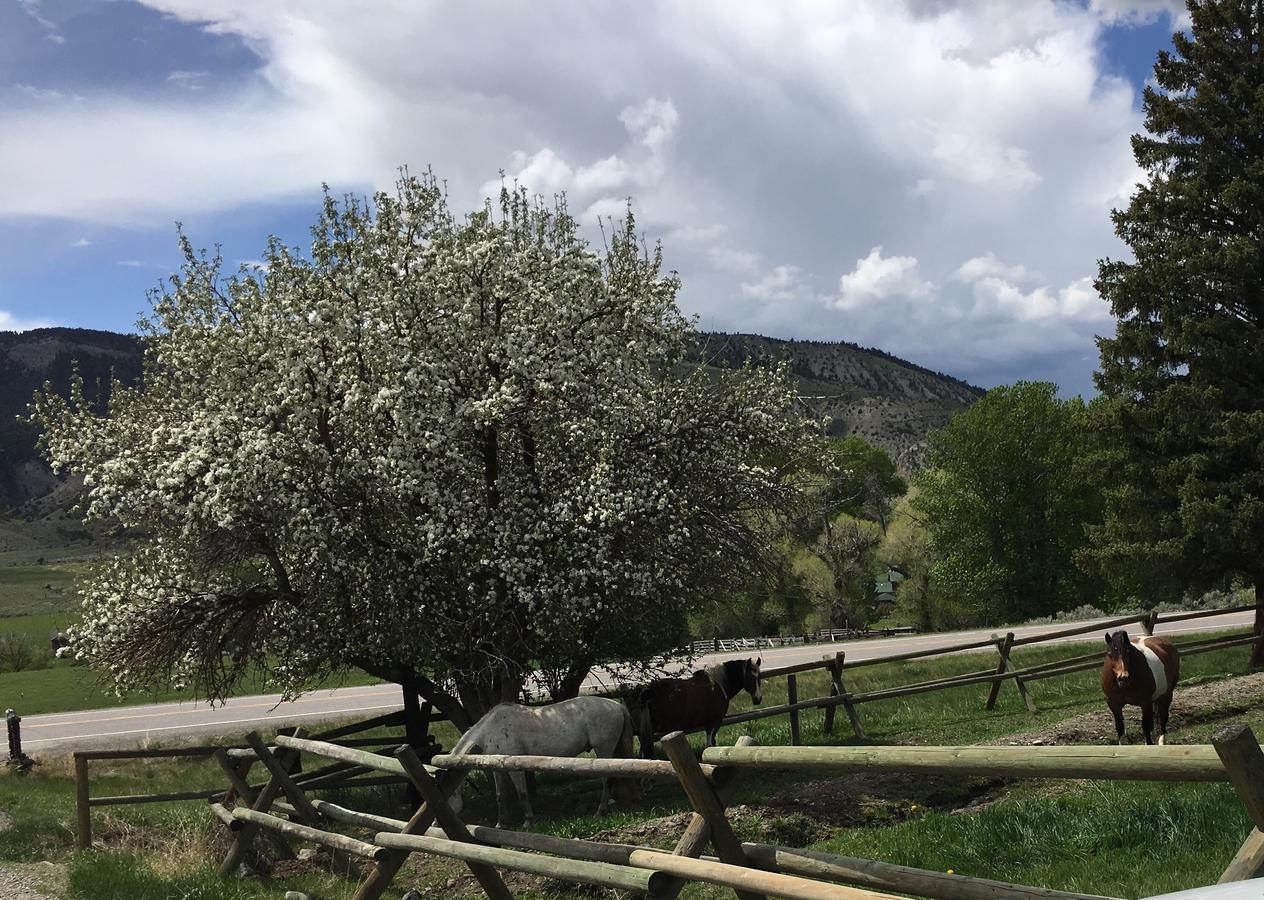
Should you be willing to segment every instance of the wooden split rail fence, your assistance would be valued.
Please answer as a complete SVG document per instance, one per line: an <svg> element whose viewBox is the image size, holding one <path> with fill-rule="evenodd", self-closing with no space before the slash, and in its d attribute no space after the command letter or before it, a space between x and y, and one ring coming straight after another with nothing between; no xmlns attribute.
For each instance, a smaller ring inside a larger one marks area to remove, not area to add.
<svg viewBox="0 0 1264 900"><path fill-rule="evenodd" d="M861 704L974 685L990 686L984 708L993 710L1004 682L1012 681L1028 710L1035 713L1036 703L1027 685L1036 681L1101 668L1104 651L1017 668L1011 658L1014 649L1137 624L1144 634L1153 634L1159 625L1258 609L1255 604L1235 608L1166 614L1142 613L1019 637L1012 632L952 645L864 659L847 659L845 651L828 654L818 660L778 667L765 667L762 679L786 678L787 704L758 708L725 717L724 725L786 715L789 719L791 745L801 744L801 713L807 710L824 709L823 732L831 735L834 730L836 707L843 706L855 737L867 739L858 709ZM845 685L845 673L858 668L983 650L994 647L998 655L997 663L977 671L869 691L849 692ZM1264 634L1238 633L1175 643L1182 655L1192 655L1232 647L1264 643ZM827 696L800 700L797 675L818 670L829 672L830 688Z"/></svg>
<svg viewBox="0 0 1264 900"><path fill-rule="evenodd" d="M1264 873L1264 754L1248 726L1234 723L1213 733L1211 745L1032 747L761 747L744 737L736 746L707 748L697 756L680 731L664 738L668 761L635 759L600 760L525 756L437 755L427 767L409 745L401 746L389 757L309 739L278 736L275 752L253 734L249 743L272 777L251 801L239 794L233 809L213 801L212 812L232 833L232 847L221 865L221 875L233 875L245 860L266 868L268 850L258 842L261 835L271 836L274 852L289 853L291 839L327 847L340 870L361 880L354 900L376 900L386 891L411 852L463 860L490 898L513 900L501 872L509 870L643 894L652 900L674 900L687 882L696 881L733 889L741 900L778 897L800 900L854 900L905 895L953 900L1095 898L1087 895L738 840L725 811L735 780L744 769L815 769L833 773L866 771L1046 778L1229 782L1246 807L1254 827L1220 881L1242 880ZM625 844L589 841L466 824L446 800L471 769L565 772L580 776L678 780L694 812L671 853ZM424 801L407 820L365 813L306 795L310 789L288 773L299 752L407 777ZM333 829L348 826L366 832L357 838Z"/></svg>
<svg viewBox="0 0 1264 900"><path fill-rule="evenodd" d="M245 745L203 745L164 749L102 750L75 751L73 755L76 787L76 843L81 850L92 846L92 809L97 807L195 800L222 802L236 796L252 796L265 785L249 783L246 775L258 756L256 747ZM109 796L92 796L90 764L95 761L151 760L176 757L205 759L215 763L218 771L231 779L228 793L223 787L156 794ZM337 760L331 764L291 775L293 780L308 789L335 787L350 788L405 782L402 772L392 776L374 774L373 768ZM404 724L404 712L398 711L325 731L313 736L327 743L348 749L363 747L396 747L402 738L399 734L357 738L348 736L379 728L398 728ZM429 723L435 720L423 704L424 733L429 747L418 748L427 757L440 749L427 732Z"/></svg>

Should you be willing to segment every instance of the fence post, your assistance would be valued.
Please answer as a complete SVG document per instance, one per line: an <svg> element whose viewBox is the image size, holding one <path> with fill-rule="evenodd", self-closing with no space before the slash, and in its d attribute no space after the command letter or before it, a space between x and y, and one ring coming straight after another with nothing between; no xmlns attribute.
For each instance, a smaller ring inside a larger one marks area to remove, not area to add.
<svg viewBox="0 0 1264 900"><path fill-rule="evenodd" d="M409 850L396 850L376 861L368 877L360 884L352 900L378 900L387 889L409 855ZM435 807L424 800L401 830L401 834L411 835L424 834L436 821ZM445 770L438 775L439 784L445 796L452 796L467 774L462 770ZM475 753L480 752L481 748L473 744L468 751Z"/></svg>
<svg viewBox="0 0 1264 900"><path fill-rule="evenodd" d="M256 823L248 821L241 829L233 834L233 842L219 869L221 876L226 877L233 875L252 848L255 835L260 828ZM283 791L283 781L274 774L259 792L250 808L257 812L268 813L273 803ZM282 771L287 773L299 759L299 751L279 750L277 755ZM258 739L258 732L251 732L246 738ZM302 729L295 729L295 737L304 734Z"/></svg>
<svg viewBox="0 0 1264 900"><path fill-rule="evenodd" d="M81 850L89 849L92 844L92 834L88 766L89 760L78 751L74 753L76 796L77 826L77 847Z"/></svg>
<svg viewBox="0 0 1264 900"><path fill-rule="evenodd" d="M793 707L798 702L797 681L796 674L787 675L787 688L788 702L792 707L789 713L791 745L796 746L800 745L800 717L799 710Z"/></svg>
<svg viewBox="0 0 1264 900"><path fill-rule="evenodd" d="M1010 662L1009 656L1015 637L1014 632L1009 632L1002 638L994 634L993 638L997 641L997 648L1000 658L996 671L996 675L1002 675L1014 668ZM988 710L993 710L1004 680L998 678L992 684L985 707ZM1037 711L1034 703L1021 679L1015 678L1015 684L1028 710L1033 713Z"/></svg>
<svg viewBox="0 0 1264 900"><path fill-rule="evenodd" d="M1250 728L1243 723L1229 723L1213 731L1211 741L1221 759L1230 781L1246 809L1255 827L1219 879L1220 883L1254 878L1264 873L1264 754Z"/></svg>
<svg viewBox="0 0 1264 900"><path fill-rule="evenodd" d="M843 672L845 661L845 651L838 651L827 667L831 674L831 696L839 696L843 698L842 703L847 714L855 737L861 740L868 740L868 736L864 729L856 708L847 693L843 678ZM826 707L826 717L825 724L827 733L833 733L835 706Z"/></svg>
<svg viewBox="0 0 1264 900"><path fill-rule="evenodd" d="M1158 611L1152 610L1141 624L1144 635L1149 636L1153 635L1158 623Z"/></svg>
<svg viewBox="0 0 1264 900"><path fill-rule="evenodd" d="M690 822L672 850L673 855L694 858L698 858L710 840L710 825L702 815L695 811ZM732 787L740 770L732 767L719 767L713 771L712 782L721 804L727 804ZM674 876L647 896L647 900L675 900L686 884L685 879ZM743 747L753 746L755 742L751 736L740 736L734 746Z"/></svg>
<svg viewBox="0 0 1264 900"><path fill-rule="evenodd" d="M1252 650L1249 664L1251 668L1257 668L1264 667L1264 597L1260 596L1263 585L1257 582L1256 587L1256 605L1253 630L1259 639L1252 645Z"/></svg>
<svg viewBox="0 0 1264 900"><path fill-rule="evenodd" d="M663 738L662 743L691 804L707 823L710 840L722 862L740 866L749 865L741 845L725 815L725 806L718 796L713 786L706 778L684 733L677 731ZM764 895L746 891L736 891L740 900L765 900Z"/></svg>
<svg viewBox="0 0 1264 900"><path fill-rule="evenodd" d="M430 775L412 747L406 744L399 747L394 753L427 806L435 812L435 818L449 839L469 843L476 843L465 824L449 803L443 789ZM495 867L480 862L468 861L467 864L487 896L493 900L514 900L513 896Z"/></svg>

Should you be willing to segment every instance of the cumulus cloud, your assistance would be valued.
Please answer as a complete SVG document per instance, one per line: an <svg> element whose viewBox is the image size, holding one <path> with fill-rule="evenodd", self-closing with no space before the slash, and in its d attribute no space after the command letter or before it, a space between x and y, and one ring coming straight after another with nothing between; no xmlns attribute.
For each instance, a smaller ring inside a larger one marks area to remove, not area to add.
<svg viewBox="0 0 1264 900"><path fill-rule="evenodd" d="M871 343L984 384L1037 374L1087 385L1093 323L1080 288L1098 257L1121 254L1107 216L1138 180L1127 137L1142 126L1133 90L1102 57L1104 23L1164 12L1171 4L1098 0L1092 5L1002 0L858 0L845 4L769 4L755 0L585 6L583 14L561 15L529 3L397 4L373 17L351 2L306 3L299 0L141 0L175 20L247 43L260 60L257 70L197 92L184 88L201 80L162 72L159 91L78 87L79 94L0 105L0 170L23 172L0 195L0 220L33 217L164 227L174 219L311 196L323 180L339 189L388 186L399 164L433 164L459 207L500 189L499 171L543 195L565 190L586 223L622 212L630 196L650 239L664 237L669 262L683 277L682 305L710 327ZM1060 357L1032 370L1030 323L1059 332ZM1021 318L1018 309L1048 309L1041 318ZM869 310L895 309L897 314L873 320Z"/></svg>
<svg viewBox="0 0 1264 900"><path fill-rule="evenodd" d="M881 245L872 249L866 257L858 260L855 269L840 278L838 295L833 301L834 307L844 310L854 310L875 301L879 301L898 296L904 300L919 300L932 297L934 286L920 277L918 270L918 260L911 256L883 256Z"/></svg>

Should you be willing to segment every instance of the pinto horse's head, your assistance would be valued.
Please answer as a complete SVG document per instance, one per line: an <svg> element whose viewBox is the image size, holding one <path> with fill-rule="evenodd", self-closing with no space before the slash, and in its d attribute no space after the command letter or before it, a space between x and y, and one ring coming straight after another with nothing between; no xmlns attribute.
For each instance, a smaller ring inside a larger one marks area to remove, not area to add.
<svg viewBox="0 0 1264 900"><path fill-rule="evenodd" d="M746 660L743 687L750 695L754 704L758 705L762 702L761 669L762 657Z"/></svg>
<svg viewBox="0 0 1264 900"><path fill-rule="evenodd" d="M1121 629L1105 635L1107 647L1105 666L1113 676L1116 684L1120 687L1126 687L1130 683L1131 675L1129 667L1132 645L1130 638L1125 630Z"/></svg>

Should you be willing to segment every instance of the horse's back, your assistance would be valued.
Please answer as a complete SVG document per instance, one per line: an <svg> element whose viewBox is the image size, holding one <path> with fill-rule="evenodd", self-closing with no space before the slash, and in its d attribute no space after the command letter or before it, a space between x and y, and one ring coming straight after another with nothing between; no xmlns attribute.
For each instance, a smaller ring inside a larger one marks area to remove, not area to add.
<svg viewBox="0 0 1264 900"><path fill-rule="evenodd" d="M1166 636L1148 635L1134 638L1133 643L1146 654L1148 659L1153 656L1159 667L1154 673L1156 684L1156 697L1171 693L1179 677L1180 657L1178 647ZM1162 691L1158 682L1160 675L1163 679ZM1155 668L1154 662L1150 665Z"/></svg>
<svg viewBox="0 0 1264 900"><path fill-rule="evenodd" d="M728 705L727 696L706 673L699 672L686 679L659 679L650 683L641 695L642 704L649 710L652 723L656 731L661 732L689 729L710 724L723 717Z"/></svg>
<svg viewBox="0 0 1264 900"><path fill-rule="evenodd" d="M628 718L626 708L618 701L603 697L583 696L542 706L528 706L512 703L502 703L492 709L466 734L488 754L575 756L604 742L611 732L616 740L622 733Z"/></svg>

